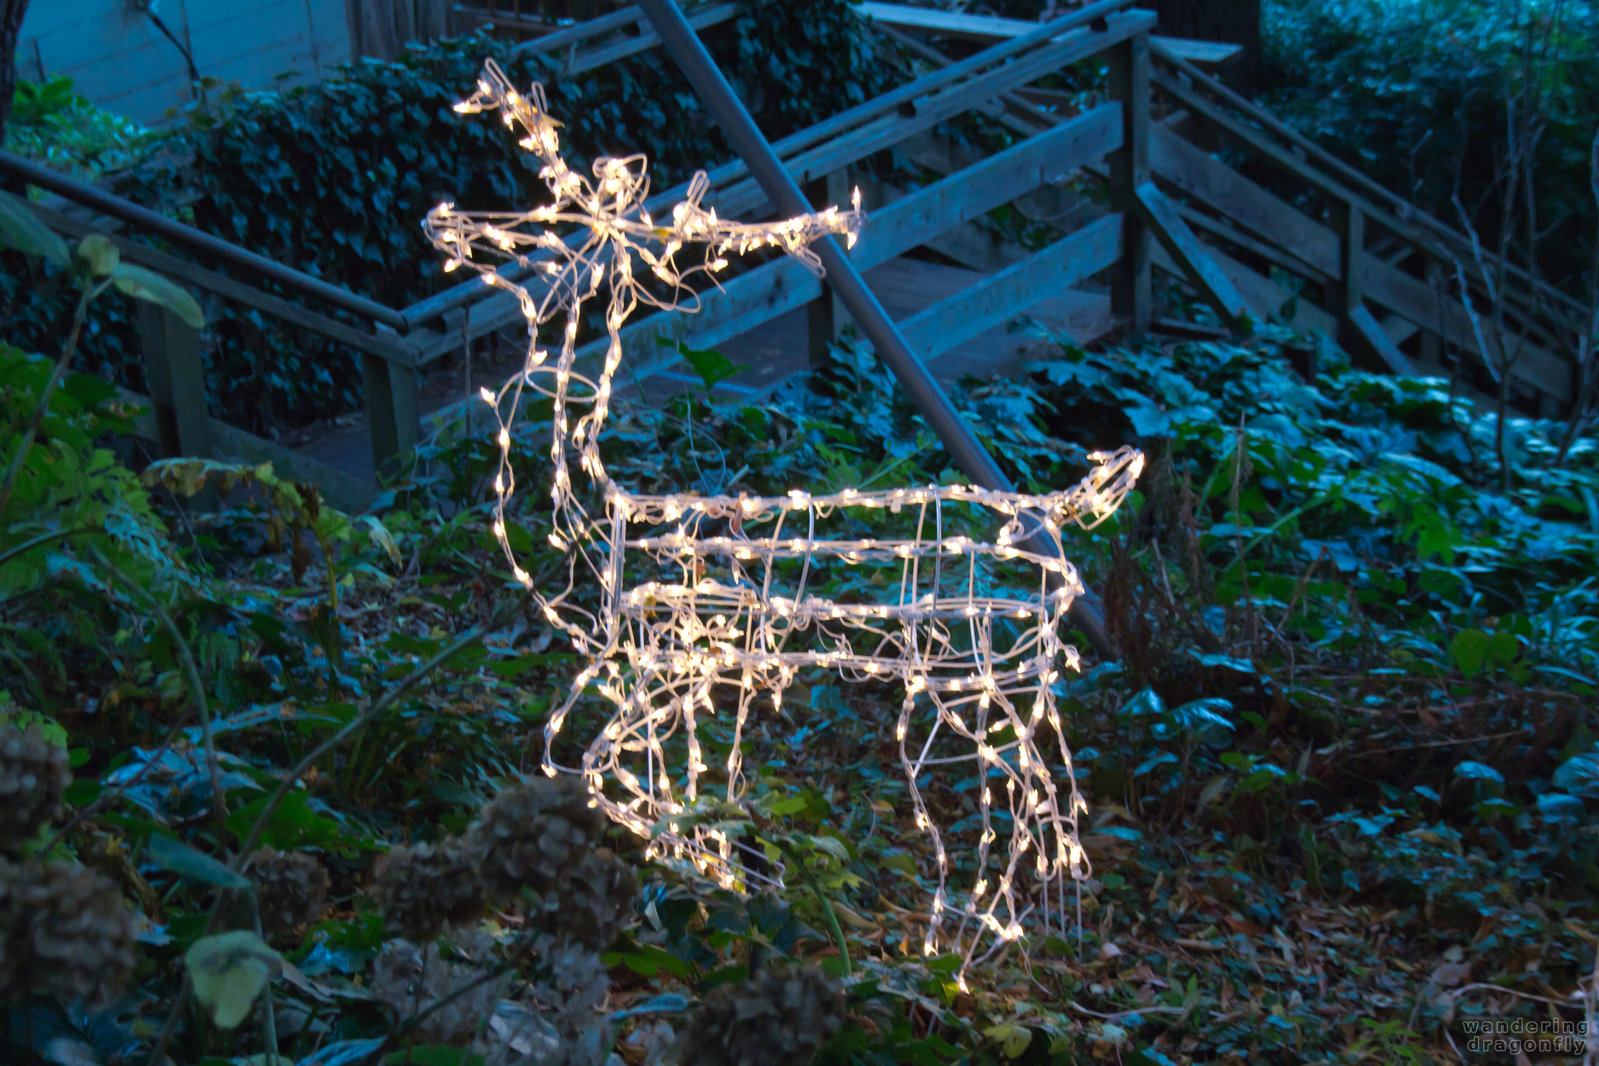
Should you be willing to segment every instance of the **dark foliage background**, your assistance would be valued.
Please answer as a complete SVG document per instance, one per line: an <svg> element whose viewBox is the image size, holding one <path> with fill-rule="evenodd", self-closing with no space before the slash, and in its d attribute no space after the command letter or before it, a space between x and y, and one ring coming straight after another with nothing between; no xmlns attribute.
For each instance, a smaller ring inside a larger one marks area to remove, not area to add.
<svg viewBox="0 0 1599 1066"><path fill-rule="evenodd" d="M554 58L511 58L509 43L479 35L411 52L394 63L364 60L324 83L280 92L219 91L168 143L169 152L124 176L123 193L230 241L398 309L451 285L418 226L427 209L444 199L486 207L524 203L545 191L498 122L455 114L451 106L471 91L485 58L495 57L517 82L543 81L560 119L568 157L583 168L596 154L643 152L650 156L655 190L664 189L730 157L728 148L674 64L657 50L564 79ZM878 94L897 77L893 61L878 50L844 0L799 5L751 0L735 19L705 32L705 40L769 136L776 139ZM215 415L266 435L359 408L361 392L356 354L305 332L294 333L250 310L209 305L206 370ZM0 253L0 317L13 324L12 340L25 348L48 349L70 307L70 285L15 253ZM97 373L139 391L145 386L131 307L107 301L85 342Z"/></svg>
<svg viewBox="0 0 1599 1066"><path fill-rule="evenodd" d="M1582 273L1592 270L1596 216L1589 180L1589 155L1599 108L1599 7L1587 2L1536 4L1498 0L1421 0L1402 4L1377 0L1318 0L1312 4L1269 0L1265 6L1265 71L1262 103L1296 127L1425 210L1456 226L1460 220L1450 200L1457 188L1478 229L1491 238L1501 213L1491 186L1507 151L1505 100L1517 96L1536 106L1546 124L1536 164L1539 216L1547 230L1543 269L1549 281L1579 290Z"/></svg>

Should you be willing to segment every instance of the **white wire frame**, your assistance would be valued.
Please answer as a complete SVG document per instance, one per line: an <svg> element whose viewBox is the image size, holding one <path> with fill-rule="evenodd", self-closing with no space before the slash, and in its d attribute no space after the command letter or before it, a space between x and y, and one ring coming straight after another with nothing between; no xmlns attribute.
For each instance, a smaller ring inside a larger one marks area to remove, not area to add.
<svg viewBox="0 0 1599 1066"><path fill-rule="evenodd" d="M544 770L581 773L606 814L649 841L653 856L684 862L727 888L745 888L772 878L754 846L728 832L716 809L746 794L743 742L759 694L777 708L800 672L826 668L846 679L890 681L902 700L893 735L917 827L929 837L937 879L922 949L958 951L962 987L967 969L1024 936L1022 920L1041 904L1046 927L1065 913L1064 884L1090 873L1077 830L1084 809L1053 691L1062 668L1076 669L1077 653L1058 635L1082 581L1061 545L1065 525L1091 528L1112 514L1132 488L1144 459L1130 447L1088 457L1095 465L1080 483L1054 494L999 492L962 484L774 496L631 493L608 476L598 447L623 355L620 329L640 304L693 311L699 300L688 281L726 268L725 254L774 247L822 273L811 243L831 234L854 240L865 220L858 203L766 224L725 221L701 204L709 182L698 172L668 222L650 218L644 156L598 158L590 181L566 165L541 85L520 94L491 60L463 112L498 110L538 161L552 202L526 211L464 212L445 202L429 212L423 227L452 268L468 265L519 299L531 338L522 370L497 391L482 390L499 421L493 531L515 575L586 663L545 728ZM521 566L506 529L507 509L515 493L510 426L526 389L552 399L552 544L570 560L565 587L551 595ZM980 834L959 865L918 782L948 762L976 762ZM556 766L553 747L575 702L587 691L604 697L612 711L575 768ZM609 341L597 381L575 370L581 307L607 289L604 322ZM831 598L808 590L842 568L869 568L883 579L875 596ZM714 717L732 720L726 753L713 771L701 742L700 723ZM506 259L536 268L542 289L511 281L496 268ZM580 581L600 586L597 614L573 602ZM542 347L544 332L562 318L558 353ZM959 893L950 884L957 865L973 878ZM680 267L677 257L697 245L701 261ZM666 292L658 296L634 272L639 266Z"/></svg>

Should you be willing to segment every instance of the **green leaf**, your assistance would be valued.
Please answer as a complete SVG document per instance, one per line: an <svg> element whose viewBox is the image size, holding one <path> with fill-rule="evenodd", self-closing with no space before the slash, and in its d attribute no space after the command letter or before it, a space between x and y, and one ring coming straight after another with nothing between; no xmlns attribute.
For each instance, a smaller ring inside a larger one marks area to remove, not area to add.
<svg viewBox="0 0 1599 1066"><path fill-rule="evenodd" d="M1187 703L1171 711L1170 718L1180 730L1199 732L1209 730L1213 735L1218 731L1232 731L1236 727L1222 712L1232 710L1232 701L1222 697L1209 697Z"/></svg>
<svg viewBox="0 0 1599 1066"><path fill-rule="evenodd" d="M224 1030L236 1029L247 1017L253 1004L267 984L281 973L282 958L254 932L236 931L203 938L195 943L185 955L185 962L197 998L207 1009L218 1027Z"/></svg>
<svg viewBox="0 0 1599 1066"><path fill-rule="evenodd" d="M172 310L183 322L198 330L205 326L205 318L198 303L188 291L165 277L132 264L119 263L111 273L112 283L118 290L135 298L158 304Z"/></svg>
<svg viewBox="0 0 1599 1066"><path fill-rule="evenodd" d="M268 815L259 838L260 844L286 850L308 847L321 847L337 851L346 851L353 842L338 821L316 809L320 805L307 792L290 792ZM241 839L248 835L269 800L269 796L262 796L228 815L228 829Z"/></svg>
<svg viewBox="0 0 1599 1066"><path fill-rule="evenodd" d="M68 247L64 240L47 227L34 213L25 201L10 193L0 193L0 242L27 254L40 256L61 269L69 269L72 261Z"/></svg>
<svg viewBox="0 0 1599 1066"><path fill-rule="evenodd" d="M1578 754L1560 765L1552 775L1552 782L1557 788L1575 795L1599 800L1599 751Z"/></svg>
<svg viewBox="0 0 1599 1066"><path fill-rule="evenodd" d="M248 890L251 886L249 879L216 860L173 838L158 833L150 837L147 852L148 858L157 865L188 879L236 890Z"/></svg>
<svg viewBox="0 0 1599 1066"><path fill-rule="evenodd" d="M1487 633L1479 629L1467 629L1456 634L1450 645L1450 655L1457 667L1467 678L1473 677L1481 671L1489 655L1490 639Z"/></svg>
<svg viewBox="0 0 1599 1066"><path fill-rule="evenodd" d="M378 518L374 516L368 515L363 517L373 541L383 549L396 567L403 565L402 557L398 546L392 535Z"/></svg>
<svg viewBox="0 0 1599 1066"><path fill-rule="evenodd" d="M93 278L102 278L112 274L120 262L120 251L110 238L103 234L91 233L81 240L76 249L76 259L83 269Z"/></svg>
<svg viewBox="0 0 1599 1066"><path fill-rule="evenodd" d="M1467 780L1484 781L1499 784L1504 784L1504 777L1500 772L1485 764L1473 761L1463 761L1454 768L1454 773L1459 777Z"/></svg>
<svg viewBox="0 0 1599 1066"><path fill-rule="evenodd" d="M618 965L623 965L633 972L645 977L652 977L662 971L680 979L687 980L693 975L690 966L671 953L652 945L642 945L635 951L606 953L601 956L602 963L609 968Z"/></svg>
<svg viewBox="0 0 1599 1066"><path fill-rule="evenodd" d="M720 352L713 349L694 349L679 341L673 342L663 338L662 343L669 346L674 346L677 351L701 378L707 391L713 389L718 383L739 373L748 368L746 365L734 363Z"/></svg>
<svg viewBox="0 0 1599 1066"><path fill-rule="evenodd" d="M847 847L843 842L831 837L816 835L806 835L804 838L811 846L832 856L842 863L848 862L850 857Z"/></svg>
<svg viewBox="0 0 1599 1066"><path fill-rule="evenodd" d="M1163 715L1167 709L1163 699L1152 688L1145 688L1122 706L1120 713L1130 716Z"/></svg>
<svg viewBox="0 0 1599 1066"><path fill-rule="evenodd" d="M1024 1054L1032 1042L1033 1034L1028 1028L1014 1023L1008 1023L990 1027L985 1031L985 1035L999 1043L1002 1053L1009 1059L1015 1059Z"/></svg>
<svg viewBox="0 0 1599 1066"><path fill-rule="evenodd" d="M878 860L878 865L882 868L895 871L913 880L917 878L918 872L915 860L911 853L905 850L896 848L891 848L885 850Z"/></svg>

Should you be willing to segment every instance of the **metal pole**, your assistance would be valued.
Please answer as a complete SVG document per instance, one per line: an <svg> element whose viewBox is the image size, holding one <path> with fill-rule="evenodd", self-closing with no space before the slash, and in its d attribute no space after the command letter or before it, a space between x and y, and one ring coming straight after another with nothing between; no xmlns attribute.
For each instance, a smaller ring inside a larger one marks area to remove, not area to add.
<svg viewBox="0 0 1599 1066"><path fill-rule="evenodd" d="M1012 491L1014 487L969 428L916 354L912 351L876 297L834 239L828 236L813 246L827 271L828 281L853 318L961 469L981 486L994 491ZM678 64L760 186L781 214L795 216L813 210L673 0L638 0L666 48ZM1116 658L1097 605L1080 595L1073 602L1068 617L1088 638L1096 653L1105 658ZM1033 550L1046 555L1053 548L1036 533Z"/></svg>

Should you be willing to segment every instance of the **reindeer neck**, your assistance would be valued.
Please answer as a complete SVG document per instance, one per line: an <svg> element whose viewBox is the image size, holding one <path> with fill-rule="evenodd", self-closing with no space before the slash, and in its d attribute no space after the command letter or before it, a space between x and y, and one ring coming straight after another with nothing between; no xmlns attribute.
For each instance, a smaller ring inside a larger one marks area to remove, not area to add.
<svg viewBox="0 0 1599 1066"><path fill-rule="evenodd" d="M598 392L586 403L572 404L571 384L576 355L575 342L570 333L564 341L558 362L552 428L552 457L558 465L564 465L573 481L580 474L584 475L609 499L614 484L603 464L599 444L599 436L608 417L613 371L609 366L598 383Z"/></svg>

